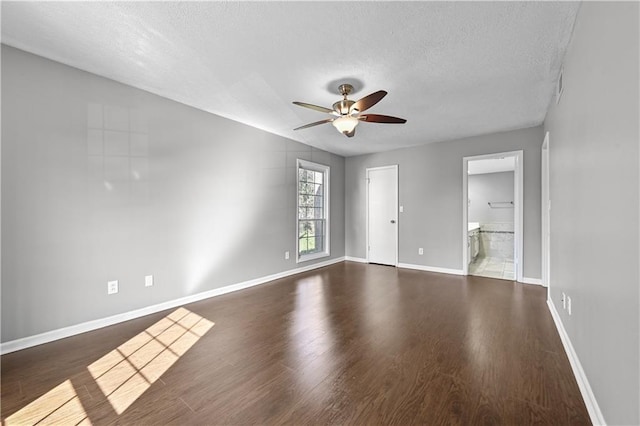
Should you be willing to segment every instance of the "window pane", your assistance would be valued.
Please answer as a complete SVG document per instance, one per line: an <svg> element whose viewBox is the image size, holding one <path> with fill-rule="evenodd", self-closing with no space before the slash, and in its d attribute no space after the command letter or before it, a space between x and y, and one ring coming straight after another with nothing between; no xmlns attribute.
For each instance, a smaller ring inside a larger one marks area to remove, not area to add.
<svg viewBox="0 0 640 426"><path fill-rule="evenodd" d="M300 182L298 189L298 192L301 194L316 195L317 191L317 185L313 183L310 183Z"/></svg>
<svg viewBox="0 0 640 426"><path fill-rule="evenodd" d="M324 251L323 250L323 237L319 236L313 237L300 238L299 242L299 246L300 254L310 254Z"/></svg>
<svg viewBox="0 0 640 426"><path fill-rule="evenodd" d="M324 250L323 245L324 236L317 236L315 239L315 248L316 252L321 252Z"/></svg>
<svg viewBox="0 0 640 426"><path fill-rule="evenodd" d="M324 229L324 220L315 220L313 221L314 225L313 224L314 232L313 236L322 236L325 234Z"/></svg>
<svg viewBox="0 0 640 426"><path fill-rule="evenodd" d="M323 209L324 205L323 198L320 196L316 196L301 194L299 196L298 207L306 207L318 209L323 215L324 213ZM318 217L323 217L321 216L315 216Z"/></svg>
<svg viewBox="0 0 640 426"><path fill-rule="evenodd" d="M300 254L310 254L324 251L323 243L324 241L324 236L315 236L313 237L305 237L299 238L299 250Z"/></svg>
<svg viewBox="0 0 640 426"><path fill-rule="evenodd" d="M299 250L300 254L307 254L312 253L316 251L315 246L315 241L314 239L306 238L300 238L299 243Z"/></svg>
<svg viewBox="0 0 640 426"><path fill-rule="evenodd" d="M315 221L311 220L309 221L310 227L310 229L307 235L308 237L312 237L317 235L317 227Z"/></svg>
<svg viewBox="0 0 640 426"><path fill-rule="evenodd" d="M324 180L324 174L321 172L316 172L318 171L314 172L315 177L314 182L320 184L322 184Z"/></svg>
<svg viewBox="0 0 640 426"><path fill-rule="evenodd" d="M299 181L301 182L305 182L309 181L313 182L313 175L311 175L311 179L309 179L309 172L306 170L302 168L299 168L298 171Z"/></svg>
<svg viewBox="0 0 640 426"><path fill-rule="evenodd" d="M300 220L299 223L299 236L300 238L310 236L308 235L313 235L313 226L312 221L306 220Z"/></svg>
<svg viewBox="0 0 640 426"><path fill-rule="evenodd" d="M299 202L298 200L299 207L314 207L315 201L315 197L311 195L306 195L303 194L299 195Z"/></svg>
<svg viewBox="0 0 640 426"><path fill-rule="evenodd" d="M319 220L315 219L307 219L303 220L299 220L299 238L308 237L323 236L325 233L324 226L325 228L325 221L322 219Z"/></svg>
<svg viewBox="0 0 640 426"><path fill-rule="evenodd" d="M304 182L300 182L298 190L300 194L316 195L315 194L315 184L311 183Z"/></svg>
<svg viewBox="0 0 640 426"><path fill-rule="evenodd" d="M298 169L302 172L300 180L303 182L308 182L313 183L314 181L315 176L313 171L302 169Z"/></svg>
<svg viewBox="0 0 640 426"><path fill-rule="evenodd" d="M315 196L313 199L313 206L311 207L317 208L321 208L323 203L323 200L321 196Z"/></svg>
<svg viewBox="0 0 640 426"><path fill-rule="evenodd" d="M317 214L316 211L317 209L310 207L304 207L300 206L298 210L298 218L301 219L309 219L322 218L320 217L314 216Z"/></svg>

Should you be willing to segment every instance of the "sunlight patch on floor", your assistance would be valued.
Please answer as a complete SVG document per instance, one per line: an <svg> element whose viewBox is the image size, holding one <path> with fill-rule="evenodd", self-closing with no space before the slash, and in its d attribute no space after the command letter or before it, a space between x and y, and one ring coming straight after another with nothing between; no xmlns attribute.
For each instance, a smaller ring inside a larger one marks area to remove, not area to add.
<svg viewBox="0 0 640 426"><path fill-rule="evenodd" d="M117 414L121 414L134 402L204 335L213 327L214 323L184 308L179 308L129 340L91 364L87 368L92 377ZM5 420L4 425L59 424L92 424L70 378L9 417Z"/></svg>
<svg viewBox="0 0 640 426"><path fill-rule="evenodd" d="M70 380L67 380L44 395L7 418L3 423L8 426L13 425L32 425L36 424L43 425L66 424L81 424L85 423L89 424L86 413Z"/></svg>
<svg viewBox="0 0 640 426"><path fill-rule="evenodd" d="M121 414L151 386L156 381L215 324L184 308L180 308L161 320L87 367L96 382L113 407L117 414Z"/></svg>

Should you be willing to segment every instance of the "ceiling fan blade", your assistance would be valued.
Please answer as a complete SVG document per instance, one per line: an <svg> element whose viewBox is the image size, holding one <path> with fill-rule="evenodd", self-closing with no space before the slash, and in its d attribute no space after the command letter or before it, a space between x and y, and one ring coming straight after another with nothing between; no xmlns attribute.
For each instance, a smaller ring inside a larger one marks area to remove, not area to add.
<svg viewBox="0 0 640 426"><path fill-rule="evenodd" d="M399 124L406 123L406 119L391 116L375 114L367 114L363 115L359 115L358 119L363 121L376 123Z"/></svg>
<svg viewBox="0 0 640 426"><path fill-rule="evenodd" d="M383 98L387 95L386 91L381 90L370 94L359 100L351 107L351 111L355 111L362 112L370 108L380 101Z"/></svg>
<svg viewBox="0 0 640 426"><path fill-rule="evenodd" d="M329 113L331 113L335 112L331 109L320 106L315 105L301 102L294 101L293 104L303 107L309 108L320 112Z"/></svg>
<svg viewBox="0 0 640 426"><path fill-rule="evenodd" d="M327 119L311 123L304 125L294 129L292 130L298 130L307 128L322 124L328 123L333 121L334 119L335 118L330 118L328 119Z"/></svg>

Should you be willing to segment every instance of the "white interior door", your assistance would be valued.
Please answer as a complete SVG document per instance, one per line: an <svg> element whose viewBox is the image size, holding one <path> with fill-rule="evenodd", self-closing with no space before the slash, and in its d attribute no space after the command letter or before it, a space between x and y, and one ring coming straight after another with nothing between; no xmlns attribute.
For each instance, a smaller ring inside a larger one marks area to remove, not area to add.
<svg viewBox="0 0 640 426"><path fill-rule="evenodd" d="M367 260L371 263L376 263L397 266L398 201L397 166L382 167L367 169L368 188L367 193L367 235L368 253Z"/></svg>

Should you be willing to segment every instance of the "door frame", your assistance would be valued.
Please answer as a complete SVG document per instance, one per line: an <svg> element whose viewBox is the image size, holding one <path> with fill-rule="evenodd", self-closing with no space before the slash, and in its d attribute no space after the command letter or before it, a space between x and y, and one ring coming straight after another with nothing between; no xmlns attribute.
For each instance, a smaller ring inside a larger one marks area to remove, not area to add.
<svg viewBox="0 0 640 426"><path fill-rule="evenodd" d="M514 259L515 278L518 282L522 282L523 278L522 256L523 256L523 185L523 150L503 152L473 156L463 157L463 179L462 202L463 206L462 229L462 267L463 275L469 275L468 264L469 260L467 251L468 237L468 161L487 159L498 159L504 157L515 157L516 161L514 173Z"/></svg>
<svg viewBox="0 0 640 426"><path fill-rule="evenodd" d="M542 229L541 244L542 248L541 259L541 275L542 285L546 287L550 287L550 213L551 206L550 187L550 149L549 132L547 131L544 138L541 151L541 177L542 181L541 208L541 221ZM547 295L551 294L548 290Z"/></svg>
<svg viewBox="0 0 640 426"><path fill-rule="evenodd" d="M366 221L366 260L369 264L370 231L369 230L369 190L370 176L369 178L370 171L374 171L386 169L392 169L395 181L394 183L395 195L396 226L395 227L395 261L393 266L398 266L399 250L399 213L398 215L399 207L399 189L398 168L398 164L393 165L366 168L365 178L366 188L366 203L365 207Z"/></svg>

